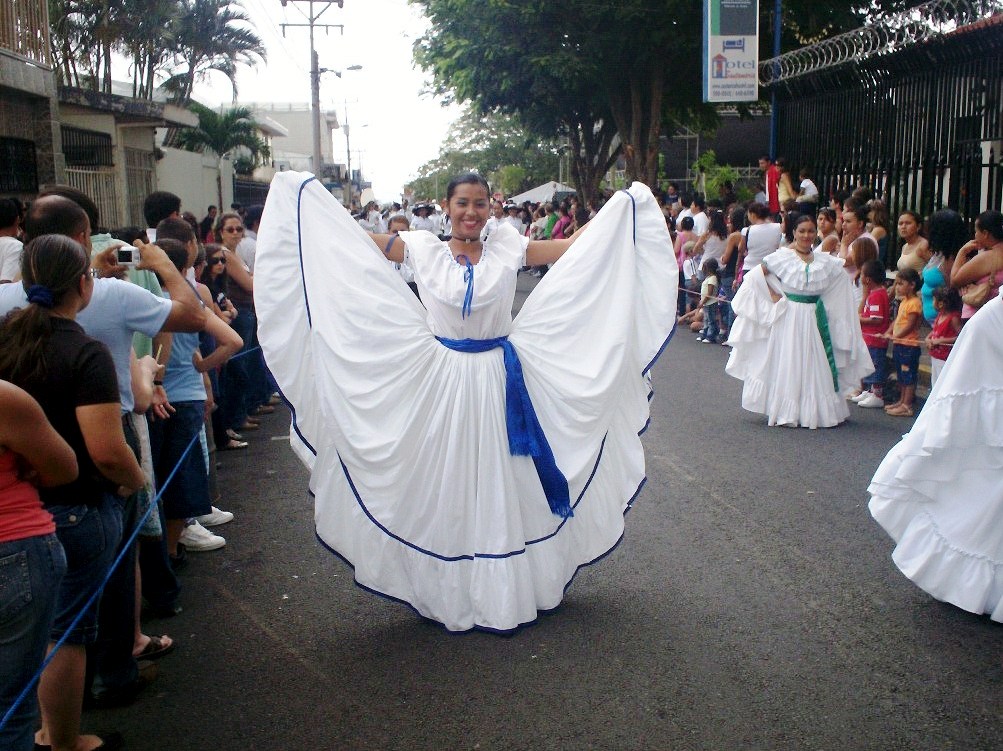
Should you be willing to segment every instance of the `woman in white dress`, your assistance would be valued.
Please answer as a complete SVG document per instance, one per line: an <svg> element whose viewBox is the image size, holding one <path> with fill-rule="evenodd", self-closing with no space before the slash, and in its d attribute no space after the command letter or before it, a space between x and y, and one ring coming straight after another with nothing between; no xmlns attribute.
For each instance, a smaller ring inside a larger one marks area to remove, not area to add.
<svg viewBox="0 0 1003 751"><path fill-rule="evenodd" d="M673 329L677 273L664 218L650 192L639 183L617 194L578 237L562 242L531 242L503 224L482 244L479 237L489 214L489 192L482 178L471 174L451 183L448 193L453 236L445 242L426 232L403 232L398 236L368 236L312 176L286 172L273 179L258 239L258 270L270 282L255 289L260 339L269 365L293 411L292 446L310 470L318 537L354 567L357 584L405 603L454 632L476 628L508 632L535 619L539 611L556 607L578 568L608 553L623 535L625 513L644 481L644 458L639 436L648 420L648 370ZM511 310L520 266L557 262L512 321ZM426 310L395 274L385 257L412 268Z"/></svg>
<svg viewBox="0 0 1003 751"><path fill-rule="evenodd" d="M935 598L976 614L989 614L992 621L1003 621L1003 406L1003 299L993 299L982 307L964 327L912 430L885 457L869 485L871 513L896 543L892 559L905 576Z"/></svg>
<svg viewBox="0 0 1003 751"><path fill-rule="evenodd" d="M860 330L850 282L841 260L811 248L817 234L814 216L802 215L796 224L794 246L774 251L746 275L732 306L737 317L728 341L733 346L725 372L743 381L742 408L768 416L768 424L813 428L836 426L850 415L844 396L874 369Z"/></svg>

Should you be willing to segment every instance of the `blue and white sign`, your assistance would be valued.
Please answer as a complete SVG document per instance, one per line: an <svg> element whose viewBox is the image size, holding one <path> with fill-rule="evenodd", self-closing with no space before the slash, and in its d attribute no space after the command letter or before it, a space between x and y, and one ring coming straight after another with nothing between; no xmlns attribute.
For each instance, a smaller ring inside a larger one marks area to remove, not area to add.
<svg viewBox="0 0 1003 751"><path fill-rule="evenodd" d="M749 102L758 100L758 28L759 24L758 3L754 0L704 0L703 71L703 102Z"/></svg>

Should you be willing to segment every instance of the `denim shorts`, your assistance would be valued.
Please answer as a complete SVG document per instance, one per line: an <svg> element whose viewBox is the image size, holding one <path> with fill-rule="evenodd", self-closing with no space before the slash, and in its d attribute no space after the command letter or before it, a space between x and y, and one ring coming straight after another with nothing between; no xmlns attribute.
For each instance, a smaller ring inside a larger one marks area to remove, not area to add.
<svg viewBox="0 0 1003 751"><path fill-rule="evenodd" d="M44 658L54 615L60 583L66 569L66 561L61 544L54 533L0 543L0 710L6 711L34 677ZM30 691L0 732L0 749L31 749L37 708L36 691Z"/></svg>
<svg viewBox="0 0 1003 751"><path fill-rule="evenodd" d="M176 411L168 420L157 420L151 424L151 440L157 484L161 488L164 511L166 520L183 519L210 513L211 509L208 482L208 472L202 448L197 437L202 429L204 420L204 401L190 401L174 403ZM176 466L177 470L169 483L167 481Z"/></svg>
<svg viewBox="0 0 1003 751"><path fill-rule="evenodd" d="M69 628L108 573L122 534L122 517L121 504L109 494L104 494L97 505L59 505L46 507L56 522L56 534L65 552L67 568L60 587L56 605L56 615L50 634L51 641L58 641ZM94 643L97 635L97 598L88 608L67 639L68 644L84 645Z"/></svg>
<svg viewBox="0 0 1003 751"><path fill-rule="evenodd" d="M895 344L893 350L893 359L897 372L897 377L899 386L912 386L916 384L917 380L919 362L921 349L919 347L907 345Z"/></svg>

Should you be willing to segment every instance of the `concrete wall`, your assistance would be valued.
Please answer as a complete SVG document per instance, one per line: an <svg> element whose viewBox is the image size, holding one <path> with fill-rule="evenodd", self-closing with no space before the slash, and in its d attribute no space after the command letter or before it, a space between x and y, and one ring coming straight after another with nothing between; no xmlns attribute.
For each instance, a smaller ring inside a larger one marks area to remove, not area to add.
<svg viewBox="0 0 1003 751"><path fill-rule="evenodd" d="M37 178L39 185L65 181L64 166L57 113L56 88L54 74L44 66L31 63L17 56L0 49L0 135L32 141L35 145ZM31 194L21 194L21 198L31 198Z"/></svg>
<svg viewBox="0 0 1003 751"><path fill-rule="evenodd" d="M218 205L216 180L217 172L216 160L215 156L164 147L164 156L157 164L157 179L158 189L174 193L182 199L182 209L191 211L200 219L205 215L208 205ZM224 160L222 173L223 208L228 209L233 200L233 169L230 161Z"/></svg>

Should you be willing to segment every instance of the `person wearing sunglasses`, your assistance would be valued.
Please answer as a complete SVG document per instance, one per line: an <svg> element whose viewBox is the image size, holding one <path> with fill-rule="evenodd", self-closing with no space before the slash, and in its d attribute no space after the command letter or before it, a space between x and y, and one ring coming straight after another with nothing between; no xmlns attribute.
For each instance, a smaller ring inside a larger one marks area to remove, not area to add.
<svg viewBox="0 0 1003 751"><path fill-rule="evenodd" d="M227 279L226 294L238 311L231 325L244 341L244 350L255 349L257 324L253 302L253 273L238 253L238 247L245 236L245 228L242 218L236 213L229 212L222 215L218 232ZM221 378L221 389L225 397L221 403L222 419L231 438L259 428L257 421L250 417L252 410L258 406L254 401L252 354L234 358L225 365Z"/></svg>

